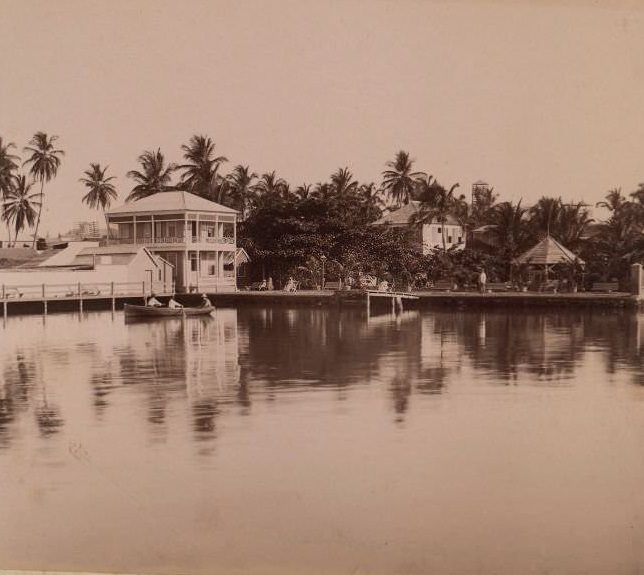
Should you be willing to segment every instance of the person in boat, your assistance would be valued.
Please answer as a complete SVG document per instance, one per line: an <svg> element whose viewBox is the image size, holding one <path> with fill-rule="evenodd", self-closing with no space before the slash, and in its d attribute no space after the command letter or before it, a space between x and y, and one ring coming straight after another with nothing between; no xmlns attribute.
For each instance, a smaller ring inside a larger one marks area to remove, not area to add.
<svg viewBox="0 0 644 575"><path fill-rule="evenodd" d="M211 302L205 293L201 295L201 302L200 307L204 308L209 307L213 307Z"/></svg>
<svg viewBox="0 0 644 575"><path fill-rule="evenodd" d="M155 294L153 292L148 299L146 303L147 307L162 307L162 303L157 299Z"/></svg>
<svg viewBox="0 0 644 575"><path fill-rule="evenodd" d="M183 305L182 305L174 299L174 293L173 295L168 302L168 303L167 307L171 309L176 309L183 308Z"/></svg>

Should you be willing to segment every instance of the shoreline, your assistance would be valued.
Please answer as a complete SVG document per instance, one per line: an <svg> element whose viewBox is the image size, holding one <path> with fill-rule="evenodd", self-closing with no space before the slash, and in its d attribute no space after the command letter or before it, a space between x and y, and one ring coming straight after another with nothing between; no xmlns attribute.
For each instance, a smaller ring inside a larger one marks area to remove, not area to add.
<svg viewBox="0 0 644 575"><path fill-rule="evenodd" d="M644 308L644 301L629 293L567 293L501 292L485 293L458 291L445 292L415 291L410 294L418 299L404 299L404 309L463 308L547 309L576 308L638 311ZM357 291L323 291L307 290L298 292L266 291L246 291L209 293L208 297L216 307L258 306L272 305L318 307L366 307L366 292ZM113 306L111 298L96 296L85 298L81 310L78 300L47 299L9 300L3 301L3 317L28 314L40 314L106 310L120 310L125 303L142 304L142 297L119 297ZM370 308L378 310L391 309L392 298L372 298ZM177 299L186 306L198 305L201 297L196 294L178 294Z"/></svg>

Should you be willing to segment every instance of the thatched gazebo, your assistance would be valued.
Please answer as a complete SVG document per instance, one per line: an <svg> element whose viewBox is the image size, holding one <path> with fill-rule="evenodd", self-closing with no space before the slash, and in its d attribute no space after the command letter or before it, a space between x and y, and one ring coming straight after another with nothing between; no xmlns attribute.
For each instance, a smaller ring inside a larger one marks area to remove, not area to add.
<svg viewBox="0 0 644 575"><path fill-rule="evenodd" d="M549 273L554 266L562 264L572 266L583 268L585 264L580 258L549 235L548 234L545 238L524 253L514 259L512 263L516 266L526 265L543 270L546 281L548 280Z"/></svg>

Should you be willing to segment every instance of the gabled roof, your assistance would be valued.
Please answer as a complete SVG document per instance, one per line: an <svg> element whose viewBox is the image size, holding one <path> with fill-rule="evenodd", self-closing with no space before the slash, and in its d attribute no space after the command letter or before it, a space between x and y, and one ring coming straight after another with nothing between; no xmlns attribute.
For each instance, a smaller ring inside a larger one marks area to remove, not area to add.
<svg viewBox="0 0 644 575"><path fill-rule="evenodd" d="M68 266L72 264L77 255L88 249L98 249L98 242L70 242L67 247L59 251L50 253L51 256L38 263L38 267L49 267Z"/></svg>
<svg viewBox="0 0 644 575"><path fill-rule="evenodd" d="M385 215L374 223L374 225L408 225L413 216L419 212L421 202L413 200L407 204ZM459 223L453 216L448 215L445 223L448 225L459 225ZM434 224L438 222L430 222Z"/></svg>
<svg viewBox="0 0 644 575"><path fill-rule="evenodd" d="M544 239L521 255L514 259L514 263L520 264L525 263L536 265L553 265L559 263L571 263L576 262L582 265L585 263L581 259L550 236L548 234Z"/></svg>
<svg viewBox="0 0 644 575"><path fill-rule="evenodd" d="M156 212L207 212L225 214L235 214L237 211L212 201L207 200L189 192L181 191L169 191L165 192L160 192L133 202L129 202L109 210L108 215L141 213Z"/></svg>
<svg viewBox="0 0 644 575"><path fill-rule="evenodd" d="M245 263L249 263L251 261L250 257L244 248L237 248L235 254L235 261L237 265Z"/></svg>

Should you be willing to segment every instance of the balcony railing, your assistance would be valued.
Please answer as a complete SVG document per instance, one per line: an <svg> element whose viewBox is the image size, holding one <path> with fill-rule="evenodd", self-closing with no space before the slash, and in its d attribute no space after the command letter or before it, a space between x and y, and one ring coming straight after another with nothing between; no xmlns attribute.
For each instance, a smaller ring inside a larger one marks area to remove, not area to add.
<svg viewBox="0 0 644 575"><path fill-rule="evenodd" d="M111 238L108 243L115 244L157 245L165 245L182 244L186 243L186 238L182 236L153 237L145 236L135 238L127 237ZM197 236L188 236L188 243L197 244L197 243L220 244L235 245L235 237L209 237L203 236L200 238Z"/></svg>

